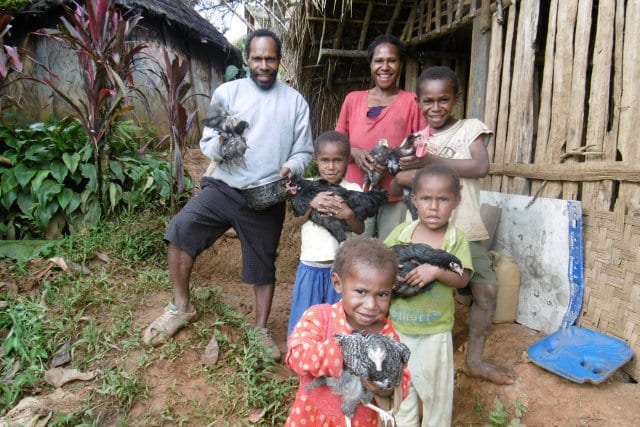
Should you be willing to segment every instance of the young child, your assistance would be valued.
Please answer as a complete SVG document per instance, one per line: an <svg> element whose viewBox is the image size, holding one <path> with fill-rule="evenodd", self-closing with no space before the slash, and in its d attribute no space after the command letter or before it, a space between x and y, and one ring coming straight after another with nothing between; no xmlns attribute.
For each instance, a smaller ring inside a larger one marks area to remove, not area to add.
<svg viewBox="0 0 640 427"><path fill-rule="evenodd" d="M469 375L484 378L499 384L509 384L515 382L516 374L510 369L483 361L482 357L486 341L490 331L495 311L497 286L497 280L489 254L480 243L489 237L480 215L479 197L480 185L479 178L486 176L489 170L489 161L486 146L486 137L492 133L484 123L476 119L456 119L451 113L461 98L460 86L455 72L448 67L429 67L419 76L416 90L417 102L428 123L428 128L432 134L427 138L428 152L424 157L409 156L400 160L401 171L395 178L392 191L398 191L401 186L410 187L417 169L429 164L441 164L450 167L462 178L462 202L452 215L451 221L464 232L471 243L471 251L475 273L471 279L470 285L461 290L461 294L473 294L473 304L470 311L469 326L469 337L464 372Z"/></svg>
<svg viewBox="0 0 640 427"><path fill-rule="evenodd" d="M326 384L308 391L308 386L313 379L322 376L341 377L343 366L341 346L333 339L336 334L349 334L355 331L370 333L379 333L399 339L387 316L391 295L398 269L397 260L393 252L376 239L363 237L355 237L344 242L336 254L331 278L337 292L342 295L342 300L332 305L324 304L312 306L306 311L289 338L286 364L301 377L295 401L286 422L286 426L345 426L345 417L341 409L340 397L332 393ZM360 403L351 419L353 426L378 426L378 414ZM409 388L409 373L405 365L401 384L404 397ZM391 391L372 388L372 384L365 384L367 388L378 395L390 395Z"/></svg>
<svg viewBox="0 0 640 427"><path fill-rule="evenodd" d="M386 245L391 246L402 243L421 243L446 250L459 258L464 268L463 275L427 264L422 264L407 273L404 280L410 285L422 287L436 280L435 284L429 289L407 298L394 298L391 303L389 318L398 332L401 341L409 347L411 354L408 365L411 376L411 385L408 397L403 402L396 416L398 426L420 426L420 413L423 413L421 426L450 426L451 422L453 400L454 370L452 334L454 319L454 288L461 288L467 284L472 273L471 254L466 236L450 222L451 214L458 205L461 197L461 187L459 179L454 171L444 165L432 165L417 171L412 188L412 200L418 211L418 219L401 224L392 231L385 241Z"/></svg>
<svg viewBox="0 0 640 427"><path fill-rule="evenodd" d="M331 278L331 268L339 243L326 229L309 220L312 207L321 212L329 212L334 218L345 220L351 231L358 234L364 232L364 222L356 219L352 210L340 197L329 192L321 192L311 201L309 210L303 215L292 219L295 224L302 224L301 233L301 251L299 264L293 290L287 337L292 333L294 327L306 309L315 304L327 303L332 304L340 300L340 295L334 290ZM344 177L350 156L350 144L345 134L335 131L327 131L318 136L314 143L314 158L320 177L330 183L336 183L349 190L362 191L359 185L345 180Z"/></svg>

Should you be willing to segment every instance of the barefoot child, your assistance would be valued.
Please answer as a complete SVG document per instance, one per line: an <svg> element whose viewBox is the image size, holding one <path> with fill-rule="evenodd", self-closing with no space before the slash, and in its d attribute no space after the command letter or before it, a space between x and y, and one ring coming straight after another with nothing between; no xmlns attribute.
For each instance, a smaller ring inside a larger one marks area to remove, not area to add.
<svg viewBox="0 0 640 427"><path fill-rule="evenodd" d="M411 354L408 365L411 376L411 388L395 417L399 426L420 426L420 413L423 413L421 426L451 426L454 377L452 334L454 319L454 289L463 287L467 284L472 273L471 254L466 236L449 221L453 210L459 205L461 186L458 176L450 168L440 165L433 165L417 171L412 188L412 200L418 211L418 219L401 224L392 231L385 241L388 246L404 243L421 243L448 251L459 258L464 268L463 275L427 264L422 264L407 273L404 280L410 285L422 287L436 280L430 289L406 298L394 298L391 303L389 318L398 332L401 341L409 347Z"/></svg>
<svg viewBox="0 0 640 427"><path fill-rule="evenodd" d="M483 361L482 357L486 341L492 325L496 304L497 280L489 254L479 243L489 237L480 215L479 196L480 184L479 179L487 175L489 168L489 161L486 146L486 137L492 133L479 119L465 119L459 120L452 116L452 111L461 98L458 79L454 71L446 67L429 67L419 76L416 91L417 101L432 133L427 142L429 152L422 158L412 156L401 159L400 164L402 170L394 179L394 189L398 192L398 186L410 187L417 169L430 164L441 164L450 167L462 178L462 201L458 209L452 214L452 222L464 232L471 243L471 249L474 271L470 285L460 291L464 294L472 293L473 299L469 320L469 337L464 372L472 376L481 377L500 384L514 383L516 375L512 370Z"/></svg>
<svg viewBox="0 0 640 427"><path fill-rule="evenodd" d="M287 336L289 336L305 310L313 305L324 303L333 304L339 300L340 296L334 289L331 279L331 268L339 243L326 228L320 226L309 220L311 208L321 212L328 211L334 217L345 221L352 232L359 234L364 231L364 222L356 219L352 210L340 197L329 192L321 192L310 202L310 207L304 215L292 218L294 224L301 225L301 253L292 296ZM349 190L362 191L359 185L345 180L344 177L350 157L350 144L345 134L335 131L328 131L321 134L314 143L314 158L320 177L330 183L338 184Z"/></svg>
<svg viewBox="0 0 640 427"><path fill-rule="evenodd" d="M333 339L336 334L350 334L355 331L362 331L366 333L379 333L399 339L387 316L393 286L395 282L398 269L396 256L378 240L370 238L355 237L343 243L336 255L331 276L336 291L342 295L342 300L332 305L324 304L312 306L303 315L288 340L287 365L301 377L295 401L286 422L286 426L345 426L345 417L341 409L340 397L332 393L326 385L308 390L308 385L316 378L322 376L341 377L343 365L341 346ZM378 426L378 413L359 403L351 420L353 426ZM403 397L407 393L409 385L409 375L405 365L402 381ZM390 395L393 391L376 388L369 384L364 384L368 389L380 396Z"/></svg>

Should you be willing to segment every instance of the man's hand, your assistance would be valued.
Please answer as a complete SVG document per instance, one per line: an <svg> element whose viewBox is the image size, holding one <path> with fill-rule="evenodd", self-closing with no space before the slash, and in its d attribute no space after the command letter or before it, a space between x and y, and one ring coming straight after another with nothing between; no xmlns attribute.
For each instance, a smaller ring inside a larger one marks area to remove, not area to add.
<svg viewBox="0 0 640 427"><path fill-rule="evenodd" d="M282 177L286 177L291 178L293 174L291 170L288 167L284 166L280 169L279 176Z"/></svg>

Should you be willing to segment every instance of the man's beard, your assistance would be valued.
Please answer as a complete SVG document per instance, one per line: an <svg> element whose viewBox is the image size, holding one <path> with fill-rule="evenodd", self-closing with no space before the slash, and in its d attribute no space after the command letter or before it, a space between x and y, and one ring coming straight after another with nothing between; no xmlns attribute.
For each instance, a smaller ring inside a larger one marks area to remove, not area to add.
<svg viewBox="0 0 640 427"><path fill-rule="evenodd" d="M277 74L278 73L274 72L270 75L271 79L268 83L264 81L260 80L258 80L256 76L253 71L254 70L250 70L250 77L254 82L254 83L262 89L266 90L271 88L275 83L277 79Z"/></svg>

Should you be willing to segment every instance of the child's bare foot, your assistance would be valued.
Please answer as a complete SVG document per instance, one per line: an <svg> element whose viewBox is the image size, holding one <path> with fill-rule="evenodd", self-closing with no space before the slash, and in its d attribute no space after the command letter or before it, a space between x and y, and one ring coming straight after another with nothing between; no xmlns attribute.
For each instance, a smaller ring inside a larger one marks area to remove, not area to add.
<svg viewBox="0 0 640 427"><path fill-rule="evenodd" d="M464 363L463 371L467 376L482 378L498 384L502 384L506 385L514 383L517 377L516 373L512 369L482 361L480 363L470 364L468 361Z"/></svg>

